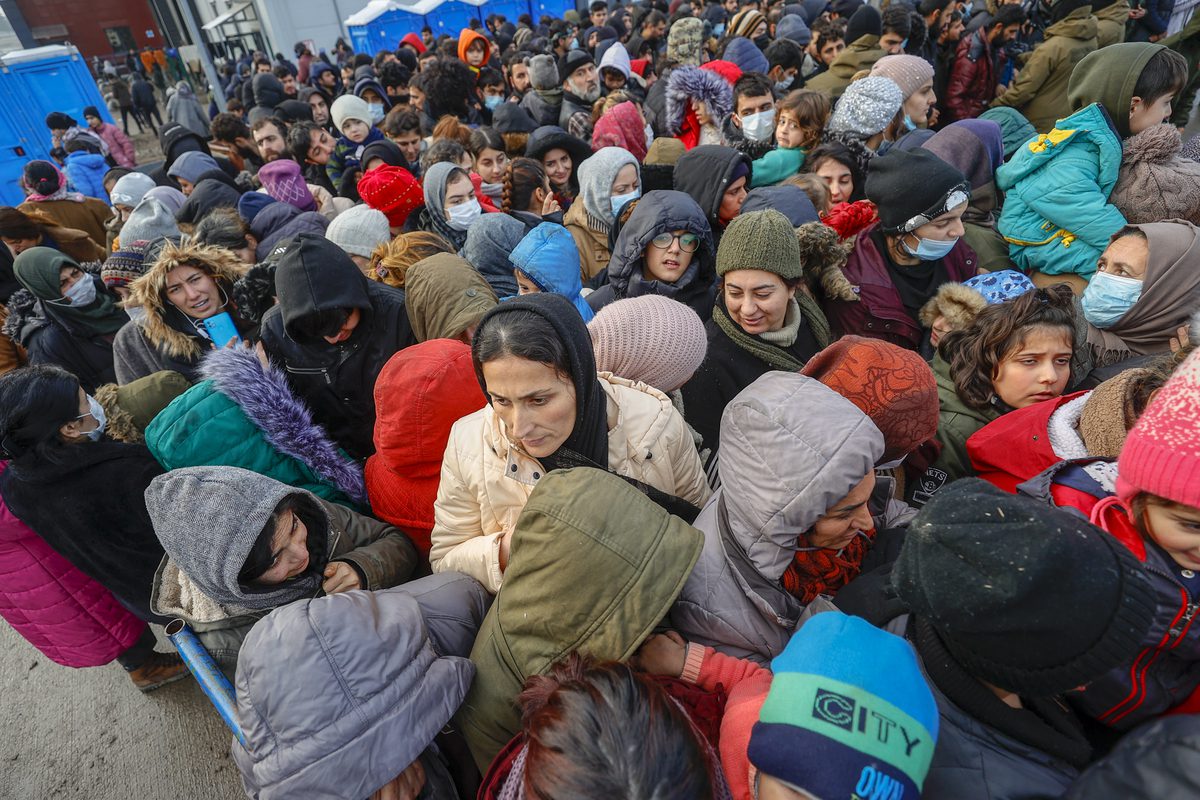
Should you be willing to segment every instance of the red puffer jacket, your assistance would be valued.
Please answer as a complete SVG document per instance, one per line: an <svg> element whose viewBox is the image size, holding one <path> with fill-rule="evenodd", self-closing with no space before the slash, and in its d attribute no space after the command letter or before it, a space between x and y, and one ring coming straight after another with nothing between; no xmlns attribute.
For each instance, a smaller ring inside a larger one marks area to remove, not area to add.
<svg viewBox="0 0 1200 800"><path fill-rule="evenodd" d="M1004 69L1007 59L1006 53L1002 49L994 54L992 44L988 41L985 30L980 29L970 36L962 38L959 42L949 79L945 104L949 118L948 123L976 117L989 106L996 94L997 82Z"/></svg>
<svg viewBox="0 0 1200 800"><path fill-rule="evenodd" d="M107 664L137 641L146 625L119 603L106 588L78 570L23 523L0 500L0 616L45 656L58 664L71 667L87 667ZM0 474L7 468L7 462L0 462Z"/></svg>
<svg viewBox="0 0 1200 800"><path fill-rule="evenodd" d="M976 475L1008 493L1016 493L1018 485L1032 478L1062 460L1053 450L1048 432L1050 417L1061 407L1087 392L1077 392L1006 413L977 431L967 440L967 451Z"/></svg>

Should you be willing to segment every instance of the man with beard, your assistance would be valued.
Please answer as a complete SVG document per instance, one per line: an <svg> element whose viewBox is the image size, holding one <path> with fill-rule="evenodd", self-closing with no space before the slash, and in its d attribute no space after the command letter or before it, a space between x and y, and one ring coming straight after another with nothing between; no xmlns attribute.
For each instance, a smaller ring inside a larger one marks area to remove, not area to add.
<svg viewBox="0 0 1200 800"><path fill-rule="evenodd" d="M246 170L254 173L263 164L252 138L250 129L237 114L227 113L219 113L212 121L210 126L211 140L208 145L212 155L227 158L239 172Z"/></svg>
<svg viewBox="0 0 1200 800"><path fill-rule="evenodd" d="M256 122L252 128L254 142L264 163L269 163L279 158L289 156L286 143L287 125L274 117L266 117Z"/></svg>
<svg viewBox="0 0 1200 800"><path fill-rule="evenodd" d="M591 141L593 126L591 111L592 105L600 96L600 87L595 63L591 55L582 50L570 50L560 62L559 71L563 77L563 100L558 124L572 135L585 141Z"/></svg>
<svg viewBox="0 0 1200 800"><path fill-rule="evenodd" d="M525 51L511 51L503 59L502 66L512 92L518 99L524 97L530 86L529 61L531 54Z"/></svg>

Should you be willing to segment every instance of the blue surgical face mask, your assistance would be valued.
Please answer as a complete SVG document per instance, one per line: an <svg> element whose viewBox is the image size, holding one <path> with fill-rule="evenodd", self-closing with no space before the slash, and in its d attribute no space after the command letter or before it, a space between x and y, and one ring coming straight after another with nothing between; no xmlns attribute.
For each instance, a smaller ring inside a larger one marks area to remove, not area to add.
<svg viewBox="0 0 1200 800"><path fill-rule="evenodd" d="M902 51L906 50L909 40L907 37L900 42L900 47L901 51Z"/></svg>
<svg viewBox="0 0 1200 800"><path fill-rule="evenodd" d="M771 108L763 111L741 117L742 130L748 140L756 142L763 142L770 141L774 131L775 123L775 110Z"/></svg>
<svg viewBox="0 0 1200 800"><path fill-rule="evenodd" d="M918 244L915 249L909 246L905 240L901 238L901 245L908 254L924 261L936 261L948 255L958 242L958 238L947 240L940 240L917 237Z"/></svg>
<svg viewBox="0 0 1200 800"><path fill-rule="evenodd" d="M383 121L385 115L384 108L382 103L370 103L368 106L372 124L377 124Z"/></svg>
<svg viewBox="0 0 1200 800"><path fill-rule="evenodd" d="M794 75L788 75L784 80L775 82L774 85L774 90L777 95L781 95L787 92L794 82Z"/></svg>
<svg viewBox="0 0 1200 800"><path fill-rule="evenodd" d="M1111 328L1130 310L1140 297L1144 283L1138 279L1097 272L1092 278L1082 296L1082 306L1084 315L1088 322L1100 329Z"/></svg>
<svg viewBox="0 0 1200 800"><path fill-rule="evenodd" d="M570 41L569 48L571 50L580 49L579 39L575 37Z"/></svg>
<svg viewBox="0 0 1200 800"><path fill-rule="evenodd" d="M89 410L88 414L80 415L75 419L82 419L87 416L91 416L97 421L97 427L93 430L77 434L81 438L85 437L92 441L97 441L102 437L106 427L106 416L103 408L93 396L87 394L87 398L89 405Z"/></svg>
<svg viewBox="0 0 1200 800"><path fill-rule="evenodd" d="M47 301L55 305L68 305L74 307L85 307L94 302L97 294L95 285L90 275L85 274L69 287L63 295L63 299Z"/></svg>
<svg viewBox="0 0 1200 800"><path fill-rule="evenodd" d="M912 131L917 129L918 127L908 114L906 113L904 117L904 124L908 131Z"/></svg>
<svg viewBox="0 0 1200 800"><path fill-rule="evenodd" d="M471 224L481 215L482 211L480 203L476 198L472 197L467 201L449 209L447 222L450 227L461 232L466 232Z"/></svg>
<svg viewBox="0 0 1200 800"><path fill-rule="evenodd" d="M713 35L718 38L722 36L725 31L726 27L725 23L721 23L713 27Z"/></svg>
<svg viewBox="0 0 1200 800"><path fill-rule="evenodd" d="M485 107L493 112L502 105L505 99L503 96L496 96L485 96L484 101Z"/></svg>
<svg viewBox="0 0 1200 800"><path fill-rule="evenodd" d="M610 203L614 219L625 204L633 200L640 198L641 194L639 187L626 194L622 195L614 195L610 197Z"/></svg>

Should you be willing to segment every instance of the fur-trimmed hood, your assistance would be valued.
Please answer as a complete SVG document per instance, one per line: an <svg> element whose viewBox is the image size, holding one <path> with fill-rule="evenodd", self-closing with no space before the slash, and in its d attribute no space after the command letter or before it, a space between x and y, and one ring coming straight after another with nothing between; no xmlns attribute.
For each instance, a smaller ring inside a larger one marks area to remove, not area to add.
<svg viewBox="0 0 1200 800"><path fill-rule="evenodd" d="M964 329L987 304L987 300L975 289L958 282L949 282L941 285L936 294L922 308L919 313L919 319L924 328L931 328L937 317L944 317L947 323L955 330Z"/></svg>
<svg viewBox="0 0 1200 800"><path fill-rule="evenodd" d="M231 251L216 247L192 244L180 246L168 243L155 261L142 276L130 284L129 306L141 306L147 312L140 324L144 335L151 345L162 348L173 358L196 358L203 352L200 342L203 338L194 328L189 319L165 299L167 274L174 268L191 263L198 264L217 279L229 299L231 315L235 316L231 292L236 281L243 276L247 268Z"/></svg>
<svg viewBox="0 0 1200 800"><path fill-rule="evenodd" d="M337 488L357 503L365 507L367 500L362 468L339 450L328 437L325 431L313 420L311 411L291 390L282 372L273 366L264 369L254 352L249 350L221 348L213 351L205 357L200 366L200 379L213 381L215 389L236 403L251 423L260 430L268 443L278 451L304 464L322 481Z"/></svg>
<svg viewBox="0 0 1200 800"><path fill-rule="evenodd" d="M722 128L726 119L732 111L733 103L732 87L724 78L714 72L691 66L681 66L672 70L668 79L666 94L666 130L672 135L677 135L680 131L687 113L691 108L691 101L696 100L704 103L718 130Z"/></svg>

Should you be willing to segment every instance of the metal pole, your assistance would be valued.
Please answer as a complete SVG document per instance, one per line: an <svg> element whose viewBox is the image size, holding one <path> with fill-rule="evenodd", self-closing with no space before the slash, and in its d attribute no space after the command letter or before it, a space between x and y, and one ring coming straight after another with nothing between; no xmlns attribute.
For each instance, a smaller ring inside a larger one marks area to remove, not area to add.
<svg viewBox="0 0 1200 800"><path fill-rule="evenodd" d="M177 5L190 37L196 45L203 70L211 88L212 95L219 111L224 111L226 107L226 101L219 78L212 60L207 43L202 36L195 17L191 0L183 0Z"/></svg>

